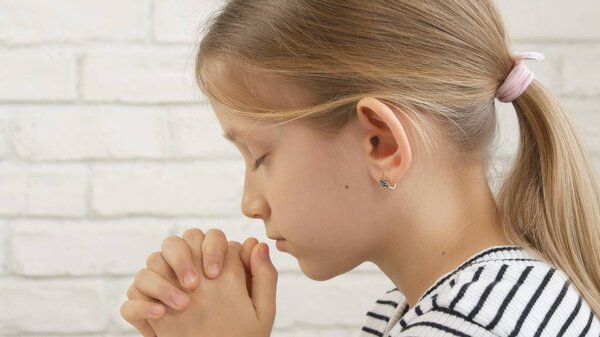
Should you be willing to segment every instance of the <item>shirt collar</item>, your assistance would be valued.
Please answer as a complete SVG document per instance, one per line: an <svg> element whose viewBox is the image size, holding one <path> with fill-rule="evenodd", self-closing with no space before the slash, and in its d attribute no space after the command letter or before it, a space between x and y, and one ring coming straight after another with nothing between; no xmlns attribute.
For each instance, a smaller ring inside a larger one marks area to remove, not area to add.
<svg viewBox="0 0 600 337"><path fill-rule="evenodd" d="M474 254L458 266L451 271L439 277L437 281L426 290L417 302L419 302L427 296L455 274L460 271L476 263L487 261L522 258L532 258L532 254L527 253L533 253L520 246L514 245L498 245L494 246L488 247Z"/></svg>

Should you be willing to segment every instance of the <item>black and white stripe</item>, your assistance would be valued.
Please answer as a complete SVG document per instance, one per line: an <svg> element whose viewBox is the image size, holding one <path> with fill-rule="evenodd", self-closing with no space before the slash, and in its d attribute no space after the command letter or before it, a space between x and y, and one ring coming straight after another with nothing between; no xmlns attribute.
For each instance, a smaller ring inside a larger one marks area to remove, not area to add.
<svg viewBox="0 0 600 337"><path fill-rule="evenodd" d="M414 308L409 308L404 295L396 288L387 291L368 313L359 337L415 337L442 336L511 337L575 336L600 337L600 321L577 291L565 273L543 260L537 255L517 246L494 246L480 252L440 278L424 292Z"/></svg>

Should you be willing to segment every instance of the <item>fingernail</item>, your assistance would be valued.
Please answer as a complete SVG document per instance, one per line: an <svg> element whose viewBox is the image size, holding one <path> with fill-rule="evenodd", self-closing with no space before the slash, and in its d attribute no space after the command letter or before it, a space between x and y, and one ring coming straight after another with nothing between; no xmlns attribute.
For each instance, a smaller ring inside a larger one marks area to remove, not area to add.
<svg viewBox="0 0 600 337"><path fill-rule="evenodd" d="M160 315L162 311L162 308L159 306L152 306L148 308L148 312L152 315Z"/></svg>
<svg viewBox="0 0 600 337"><path fill-rule="evenodd" d="M184 278L184 282L186 286L188 286L192 284L195 281L196 275L193 271L189 271L185 274Z"/></svg>
<svg viewBox="0 0 600 337"><path fill-rule="evenodd" d="M269 255L269 250L268 245L263 245L259 250L259 255L263 258L267 258Z"/></svg>
<svg viewBox="0 0 600 337"><path fill-rule="evenodd" d="M219 271L219 265L218 263L214 263L209 265L208 270L209 273L212 277L216 277L218 275Z"/></svg>
<svg viewBox="0 0 600 337"><path fill-rule="evenodd" d="M182 306L185 300L185 295L179 293L175 293L174 295L173 293L172 299L173 303L177 306Z"/></svg>

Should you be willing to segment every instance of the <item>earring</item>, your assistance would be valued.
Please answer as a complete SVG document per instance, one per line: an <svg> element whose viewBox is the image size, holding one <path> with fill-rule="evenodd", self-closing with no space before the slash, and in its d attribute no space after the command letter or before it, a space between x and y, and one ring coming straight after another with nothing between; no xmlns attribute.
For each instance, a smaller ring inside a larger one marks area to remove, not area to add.
<svg viewBox="0 0 600 337"><path fill-rule="evenodd" d="M380 184L383 188L387 188L392 189L392 190L396 188L396 184L391 185L391 182L384 174L381 179L380 177Z"/></svg>

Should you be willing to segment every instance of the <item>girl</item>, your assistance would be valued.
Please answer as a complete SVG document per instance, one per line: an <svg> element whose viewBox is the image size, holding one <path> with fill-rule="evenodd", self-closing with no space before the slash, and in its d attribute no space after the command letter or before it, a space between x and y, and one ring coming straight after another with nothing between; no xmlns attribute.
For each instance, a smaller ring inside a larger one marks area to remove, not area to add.
<svg viewBox="0 0 600 337"><path fill-rule="evenodd" d="M360 336L598 336L600 332L600 192L587 152L569 115L553 95L535 79L523 60L544 58L539 53L511 53L503 21L493 0L342 0L230 0L210 21L197 54L197 78L229 139L235 142L251 169L246 172L242 208L245 216L263 219L269 238L279 237L277 248L295 256L303 273L314 280L328 280L370 260L397 286L384 292L367 314ZM199 247L205 234L199 230L183 239L169 239L131 286L121 314L151 335L270 336L275 305L276 271L268 260L261 260L258 251L265 244L227 242L221 234L222 275L212 280L201 274L194 292L187 292L182 306L171 305L163 294L178 286L183 260L203 271L207 266L197 260L212 250ZM486 176L497 126L494 98L514 105L521 130L518 156L497 196L492 195ZM159 301L171 306L160 319L135 310Z"/></svg>

